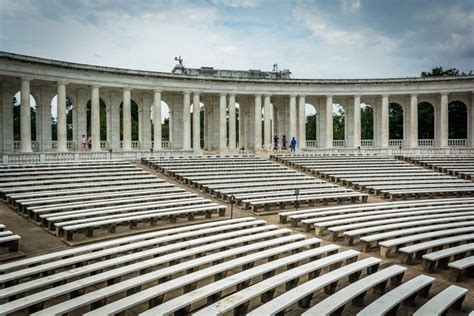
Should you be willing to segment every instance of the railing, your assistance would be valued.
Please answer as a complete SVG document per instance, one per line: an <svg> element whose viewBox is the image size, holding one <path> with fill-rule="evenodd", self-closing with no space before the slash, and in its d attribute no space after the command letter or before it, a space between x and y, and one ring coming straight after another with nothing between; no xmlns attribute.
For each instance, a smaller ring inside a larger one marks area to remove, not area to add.
<svg viewBox="0 0 474 316"><path fill-rule="evenodd" d="M107 141L102 141L101 140L100 145L101 150L107 150L109 149L109 145Z"/></svg>
<svg viewBox="0 0 474 316"><path fill-rule="evenodd" d="M345 147L345 140L333 140L333 147Z"/></svg>
<svg viewBox="0 0 474 316"><path fill-rule="evenodd" d="M449 139L448 142L448 146L451 147L467 147L467 139Z"/></svg>
<svg viewBox="0 0 474 316"><path fill-rule="evenodd" d="M373 147L374 145L374 140L370 139L372 140L363 140L365 139L361 140L361 147Z"/></svg>
<svg viewBox="0 0 474 316"><path fill-rule="evenodd" d="M418 146L423 147L433 147L434 145L434 139L419 139L418 142Z"/></svg>
<svg viewBox="0 0 474 316"><path fill-rule="evenodd" d="M14 148L14 152L19 152L21 148L21 141L15 141L13 142ZM38 149L38 145L37 141L31 141L32 151L37 151Z"/></svg>
<svg viewBox="0 0 474 316"><path fill-rule="evenodd" d="M306 140L306 147L315 148L319 147L318 146L318 140Z"/></svg>
<svg viewBox="0 0 474 316"><path fill-rule="evenodd" d="M171 148L171 144L170 141L163 141L161 143L162 145L162 149L166 149L164 148L168 149ZM152 141L151 144L151 148L154 148L154 141Z"/></svg>
<svg viewBox="0 0 474 316"><path fill-rule="evenodd" d="M389 147L398 147L403 146L403 139L389 139Z"/></svg>
<svg viewBox="0 0 474 316"><path fill-rule="evenodd" d="M76 150L76 146L75 141L67 141L67 148L69 151L73 151ZM57 143L59 142L55 141L52 141L51 145L53 150L57 150Z"/></svg>

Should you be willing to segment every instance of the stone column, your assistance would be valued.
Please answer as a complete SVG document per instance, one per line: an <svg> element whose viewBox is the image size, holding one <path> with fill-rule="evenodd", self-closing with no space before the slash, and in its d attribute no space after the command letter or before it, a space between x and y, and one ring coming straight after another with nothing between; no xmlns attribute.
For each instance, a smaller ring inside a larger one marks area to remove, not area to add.
<svg viewBox="0 0 474 316"><path fill-rule="evenodd" d="M354 95L354 100L353 121L353 148L357 148L361 146L361 116L360 99L360 95Z"/></svg>
<svg viewBox="0 0 474 316"><path fill-rule="evenodd" d="M199 92L194 92L193 95L193 149L196 153L201 151L200 138L200 97Z"/></svg>
<svg viewBox="0 0 474 316"><path fill-rule="evenodd" d="M229 144L228 146L229 150L233 150L233 152L236 148L236 114L235 95L230 93L229 98Z"/></svg>
<svg viewBox="0 0 474 316"><path fill-rule="evenodd" d="M14 151L14 145L13 122L13 100L17 87L12 85L5 81L0 83L0 104L2 105L0 108L0 122L1 130L0 137L2 145L0 149L4 153L9 153Z"/></svg>
<svg viewBox="0 0 474 316"><path fill-rule="evenodd" d="M300 150L305 148L306 146L306 124L305 107L306 101L305 103L305 98L304 94L299 96L298 111L298 127L299 133L297 141L298 147Z"/></svg>
<svg viewBox="0 0 474 316"><path fill-rule="evenodd" d="M441 93L440 102L440 117L439 115L440 123L440 139L439 146L442 147L448 147L449 131L449 122L448 101L448 93Z"/></svg>
<svg viewBox="0 0 474 316"><path fill-rule="evenodd" d="M255 98L255 127L255 147L254 145L255 150L260 150L262 147L262 122L261 117L262 119L261 102L261 95L256 95Z"/></svg>
<svg viewBox="0 0 474 316"><path fill-rule="evenodd" d="M190 92L186 91L185 93L184 91L183 110L183 149L186 150L190 150L191 148L191 137L190 110Z"/></svg>
<svg viewBox="0 0 474 316"><path fill-rule="evenodd" d="M92 144L91 146L91 150L96 152L101 150L100 141L101 143L100 134L100 107L99 90L99 86L92 86L91 95L91 140Z"/></svg>
<svg viewBox="0 0 474 316"><path fill-rule="evenodd" d="M288 144L290 144L293 137L298 137L297 128L297 123L296 102L296 95L290 95L289 110L289 119L290 129L289 127L290 134L288 138Z"/></svg>
<svg viewBox="0 0 474 316"><path fill-rule="evenodd" d="M470 147L474 147L474 92L472 92L471 95L471 103L469 107L468 105L468 146Z"/></svg>
<svg viewBox="0 0 474 316"><path fill-rule="evenodd" d="M31 135L31 123L30 100L30 83L31 79L25 78L21 78L21 100L20 111L21 115L20 119L21 129L21 139L20 152L25 153L32 152Z"/></svg>
<svg viewBox="0 0 474 316"><path fill-rule="evenodd" d="M226 100L227 99L226 94L220 94L219 103L219 150L225 150L227 147L227 121L226 119L227 115L226 111L227 107Z"/></svg>
<svg viewBox="0 0 474 316"><path fill-rule="evenodd" d="M325 109L326 119L326 148L333 148L333 97L332 95L328 95L327 97L326 95L326 105Z"/></svg>
<svg viewBox="0 0 474 316"><path fill-rule="evenodd" d="M153 126L154 140L153 149L154 151L158 151L162 149L162 129L161 122L162 118L161 109L161 91L159 90L154 90L153 116L154 128Z"/></svg>
<svg viewBox="0 0 474 316"><path fill-rule="evenodd" d="M246 146L246 135L245 131L246 125L246 118L245 120L246 112L246 106L242 101L242 99L239 99L239 145L239 149L245 148Z"/></svg>
<svg viewBox="0 0 474 316"><path fill-rule="evenodd" d="M67 152L67 132L66 119L67 121L66 114L67 116L66 109L66 86L64 82L58 82L57 85L57 152Z"/></svg>
<svg viewBox="0 0 474 316"><path fill-rule="evenodd" d="M123 106L122 110L123 118L123 131L122 150L125 151L130 151L132 150L131 141L131 93L130 88L124 88L123 91Z"/></svg>
<svg viewBox="0 0 474 316"><path fill-rule="evenodd" d="M271 103L270 95L265 95L264 98L264 149L267 150L271 150L272 146L271 133L271 125L270 127L271 121L271 115L270 111Z"/></svg>
<svg viewBox="0 0 474 316"><path fill-rule="evenodd" d="M389 143L389 96L387 95L382 95L381 116L381 147L388 147Z"/></svg>
<svg viewBox="0 0 474 316"><path fill-rule="evenodd" d="M140 149L143 151L150 151L151 147L151 137L152 133L151 126L151 109L153 102L152 95L148 93L142 93L142 113L141 117L142 119L141 129L140 133L141 137Z"/></svg>
<svg viewBox="0 0 474 316"><path fill-rule="evenodd" d="M410 116L409 114L410 119L409 132L410 130L409 143L409 147L411 148L418 147L418 105L417 94L411 94L410 97Z"/></svg>

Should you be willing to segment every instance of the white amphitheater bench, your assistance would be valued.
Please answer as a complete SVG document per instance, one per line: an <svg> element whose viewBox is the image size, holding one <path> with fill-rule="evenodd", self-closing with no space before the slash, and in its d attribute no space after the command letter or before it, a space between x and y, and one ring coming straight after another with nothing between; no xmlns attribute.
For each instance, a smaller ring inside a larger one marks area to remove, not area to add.
<svg viewBox="0 0 474 316"><path fill-rule="evenodd" d="M456 260L450 263L449 262L450 273L449 280L453 282L457 282L460 280L467 270L472 269L474 266L474 255L470 256L462 259Z"/></svg>
<svg viewBox="0 0 474 316"><path fill-rule="evenodd" d="M218 263L217 271L212 271L211 267L206 269L206 273L201 273L199 276L203 278L214 276L215 280L226 274L225 265L221 263L226 259L235 259L228 262L235 267L243 266L244 269L252 264L251 260L256 256L255 252L262 251L266 253L262 256L257 257L268 260L272 259L267 255L271 247L277 247L276 252L292 251L296 251L306 246L312 247L317 245L317 240L312 240L309 242L303 240L301 235L297 236L293 235L284 237L265 240L263 236L256 242L246 245L241 241L242 246L202 256L195 255L195 259L185 261L131 278L107 287L96 290L66 302L55 305L40 312L34 315L47 315L54 314L56 315L71 311L83 306L91 305L91 308L104 305L106 299L111 296L121 293L125 293L132 298L126 302L120 302L118 301L111 304L120 305L123 303L133 306L135 300L140 299L139 295L135 295L146 283L166 282L177 275L181 272L193 273L201 266L205 267L210 264L215 266ZM201 246L199 250L195 248L189 249L193 253L203 253L205 249L209 249L211 245ZM195 287L194 282L183 284L185 289L191 289ZM163 261L163 259L159 258L153 260L158 262ZM176 257L183 254L176 253L171 255ZM246 239L250 241L251 236L246 237ZM183 280L189 282L189 279L181 278ZM107 306L104 308L115 308L112 306ZM156 298L153 300L160 300L160 298ZM243 241L245 238L239 238ZM245 258L238 260L244 256Z"/></svg>
<svg viewBox="0 0 474 316"><path fill-rule="evenodd" d="M382 190L381 193L383 197L389 199L393 201L400 197L401 198L406 198L411 196L418 197L424 196L433 197L440 194L445 196L449 194L450 195L462 196L465 195L470 195L474 194L474 188L464 188L460 187L458 188L444 188L422 189L400 190L386 191Z"/></svg>
<svg viewBox="0 0 474 316"><path fill-rule="evenodd" d="M274 315L284 312L289 307L297 302L301 308L308 308L311 300L314 293L323 288L327 294L332 294L341 280L347 277L349 278L349 282L355 282L359 277L363 270L367 270L367 273L373 273L377 271L382 260L372 257L368 258L351 263L311 279L292 289L276 297L248 313L249 316Z"/></svg>
<svg viewBox="0 0 474 316"><path fill-rule="evenodd" d="M280 230L276 234L273 232L268 232L261 234L253 234L234 232L232 234L235 238L225 239L231 234L224 234L191 240L166 246L152 248L144 252L127 255L127 260L132 261L138 258L151 258L144 261L137 262L93 275L20 298L6 304L0 305L0 314L9 313L21 310L31 306L32 307L59 296L69 294L71 299L76 297L79 301L87 296L84 295L77 297L76 292L83 290L87 287L106 281L108 282L108 289L113 291L117 285L128 282L129 285L131 280L121 281L121 277L134 272L141 272L139 279L146 280L144 283L170 276L175 272L180 271L179 267L186 265L191 269L193 265L186 261L181 264L170 265L166 273L157 276L160 270L148 273L149 269L158 265L172 262L176 262L187 257L198 256L201 254L228 246L243 245L249 241L260 240L280 234L289 234L288 230ZM277 238L278 242L286 244L273 251L277 253L285 247L290 250L298 249L311 243L303 241L304 236L298 236L294 235L284 238ZM238 255L244 253L241 248L236 251L233 248L226 252L226 256ZM275 249L271 246L279 245L274 240L266 241L265 246L260 243L260 247L265 247ZM260 248L250 245L245 248L247 252L252 249L256 250ZM225 256L215 256L214 261L225 258ZM94 264L94 269L100 269L100 262ZM179 251L177 252L166 254L169 250L174 249ZM102 298L95 296L93 302ZM133 288L140 284L132 283ZM161 254L161 256L153 257L155 254ZM85 269L93 265L82 267ZM213 244L212 241L218 241ZM109 263L106 260L104 264ZM200 247L192 247L198 245ZM153 279L153 275L157 277ZM240 235L244 237L237 237Z"/></svg>
<svg viewBox="0 0 474 316"><path fill-rule="evenodd" d="M404 275L406 268L396 265L394 265L378 271L343 288L317 304L302 314L307 316L312 315L331 315L341 313L345 306L350 301L357 301L358 303L362 303L366 292L373 288L374 288L374 292L381 294L384 292L385 286L389 279L393 285L399 285Z"/></svg>
<svg viewBox="0 0 474 316"><path fill-rule="evenodd" d="M344 199L349 199L353 202L360 199L364 202L367 202L368 196L367 194L351 191L341 193L333 193L302 195L298 196L297 200L299 204L309 203L309 204L321 202L326 205L329 201L337 201L340 205ZM296 196L292 196L277 198L267 198L246 200L241 201L245 204L244 209L249 209L251 206L255 212L262 206L268 211L272 205L278 204L280 206L280 210L284 208L285 204L289 204L296 203Z"/></svg>
<svg viewBox="0 0 474 316"><path fill-rule="evenodd" d="M447 245L453 245L474 240L474 233L458 235L443 238L439 238L431 240L424 242L419 242L412 245L399 248L399 252L401 253L401 262L407 264L413 264L414 258L419 259L430 250L436 251L442 248ZM472 221L470 225L465 225L465 227L473 227Z"/></svg>
<svg viewBox="0 0 474 316"><path fill-rule="evenodd" d="M214 212L219 212L219 216L225 216L226 206L220 205L213 203L209 203L196 206L189 206L177 208L163 209L139 212L114 215L110 215L105 218L92 218L68 222L55 223L57 236L62 236L65 232L67 240L72 240L74 233L80 230L84 230L86 237L92 237L95 228L106 227L110 233L113 233L118 225L126 223L132 228L136 227L139 221L148 220L152 226L156 225L156 221L160 219L166 218L173 223L176 221L176 217L180 216L187 215L189 220L193 220L194 214L204 214L209 219Z"/></svg>
<svg viewBox="0 0 474 316"><path fill-rule="evenodd" d="M88 194L103 193L111 193L119 194L122 192L134 190L142 190L145 184L147 189L161 189L174 187L174 185L169 183L158 181L154 181L149 183L143 184L121 185L113 186L99 187L95 187L84 189L57 190L32 192L16 194L11 194L7 195L7 202L13 206L21 210L18 205L18 201L23 200L36 200L52 198L60 199L64 196L68 196L72 195L77 196Z"/></svg>
<svg viewBox="0 0 474 316"><path fill-rule="evenodd" d="M50 206L52 207L61 205L68 206L91 203L91 201L104 202L114 199L124 199L128 198L132 199L138 196L147 197L156 194L168 194L185 192L185 190L172 185L167 187L154 189L143 189L101 193L91 194L83 194L63 195L59 197L52 197L28 199L17 200L18 209L24 212L28 209L37 209Z"/></svg>
<svg viewBox="0 0 474 316"><path fill-rule="evenodd" d="M91 257L96 259L105 258L104 260L87 264L88 259L86 255L79 256L73 260L69 258L59 262L17 271L4 276L2 281L8 280L17 282L23 277L33 275L39 271L48 275L49 270L59 269L58 273L16 284L0 290L0 295L2 299L8 298L39 288L51 285L54 290L54 284L58 282L66 283L68 281L75 282L75 277L86 276L82 280L83 285L87 285L87 277L96 274L98 278L114 276L114 281L119 281L120 276L140 270L140 261L143 269L151 267L152 263L173 261L178 262L182 259L187 257L191 258L195 255L218 249L223 246L233 247L237 246L241 248L233 248L227 252L233 256L244 252L240 250L248 251L262 249L284 243L288 243L300 240L300 237L289 236L289 230L279 228L273 225L267 228L261 225L250 229L251 225L243 226L238 231L238 226L232 225L232 231L228 232L214 228L171 236L165 236L126 245L100 251L98 254L94 253ZM108 257L114 251L125 254L118 258ZM60 270L66 266L75 264L76 268L65 271ZM127 268L121 270L121 265L129 263ZM166 243L166 246L155 247L162 242ZM102 274L104 268L110 268L107 273ZM252 244L245 247L246 242L252 242ZM193 249L187 249L189 245L193 245ZM161 256L158 260L151 256ZM64 285L65 290L71 288ZM199 232L205 233L200 237ZM92 283L94 278L89 278ZM265 241L266 238L273 239ZM224 258L221 251L221 258ZM217 233L212 236L212 232Z"/></svg>
<svg viewBox="0 0 474 316"><path fill-rule="evenodd" d="M257 220L253 217L243 217L235 219L216 221L200 224L188 225L184 227L173 228L149 233L144 233L132 236L120 238L108 241L96 243L90 245L78 247L62 251L55 252L43 255L36 256L29 258L6 263L0 264L0 274L19 269L58 260L65 258L110 248L111 247L117 246L158 237L206 229L218 228L220 230L231 230L233 226L228 226L231 225L251 222L256 226L264 225L264 221Z"/></svg>
<svg viewBox="0 0 474 316"><path fill-rule="evenodd" d="M273 273L278 269L283 268L287 268L293 264L298 264L327 252L325 247L305 250L304 251L286 256L254 267L232 275L228 277L201 287L193 291L184 294L161 304L148 310L140 315L156 315L169 314L184 309L193 303L200 300L205 299L212 301L214 295L220 296L220 293L230 288L236 287L239 290L245 288L251 280L269 273ZM156 296L156 291L163 291L159 285L141 292L137 294L142 296L145 292ZM98 315L98 310L91 314ZM333 251L333 247L328 251ZM212 269L217 266L208 268ZM185 276L189 277L190 275Z"/></svg>
<svg viewBox="0 0 474 316"><path fill-rule="evenodd" d="M252 186L240 188L222 189L213 192L216 198L221 198L227 200L228 196L231 195L241 194L248 193L271 192L282 191L291 191L294 193L295 189L308 189L324 187L328 187L332 184L324 182L313 182L306 184L307 183L300 184L272 186L274 185Z"/></svg>
<svg viewBox="0 0 474 316"><path fill-rule="evenodd" d="M378 245L378 242L391 238L405 236L420 233L453 228L470 226L474 225L474 215L470 216L464 216L452 218L446 218L423 220L414 222L398 223L348 231L344 231L344 235L349 245L353 244L355 238L358 236L362 244L362 250L368 252L372 248ZM381 233L372 234L375 232L379 232Z"/></svg>
<svg viewBox="0 0 474 316"><path fill-rule="evenodd" d="M85 214L93 210L101 211L104 210L109 210L113 207L117 207L117 213L119 208L129 205L143 205L141 204L156 202L156 206L166 203L170 203L178 199L177 204L182 199L196 198L197 194L193 193L189 193L183 190L183 192L138 197L136 198L129 198L111 199L94 202L70 204L62 206L61 204L52 206L51 207L47 206L31 208L28 209L30 217L31 218L37 221L39 220L39 215L44 214L46 219L51 216L64 216L78 214Z"/></svg>
<svg viewBox="0 0 474 316"><path fill-rule="evenodd" d="M133 203L128 205L112 206L71 211L61 212L57 212L42 214L40 213L37 215L44 226L48 226L50 230L54 230L54 224L60 222L61 227L66 222L87 222L91 221L91 218L98 219L117 218L115 217L125 216L130 213L147 214L142 212L154 210L155 211L176 207L191 206L206 204L210 202L210 200L195 196L190 196L192 197L175 200L156 201L140 203Z"/></svg>
<svg viewBox="0 0 474 316"><path fill-rule="evenodd" d="M392 224L404 222L413 222L419 220L425 220L442 218L447 217L467 216L472 215L473 211L462 208L454 208L454 207L449 210L434 210L420 211L418 214L416 210L411 212L390 213L375 215L340 219L329 221L323 218L321 222L314 222L318 219L306 220L303 222L307 225L309 221L314 224L316 235L322 235L327 227L327 229L332 235L333 240L337 240L340 234L346 231L363 228L381 226L388 224Z"/></svg>
<svg viewBox="0 0 474 316"><path fill-rule="evenodd" d="M162 296L168 292L184 288L184 291L189 291L195 288L197 282L209 277L216 276L215 281L225 276L227 271L237 268L242 268L244 274L250 275L252 272L256 273L255 268L251 268L256 261L263 260L269 261L257 267L282 267L288 264L297 263L322 254L329 249L324 247L318 248L313 248L319 245L320 240L316 239L312 239L304 240L304 235L299 235L300 241L295 241L291 243L276 247L270 248L243 256L238 256L232 260L217 263L204 269L199 270L146 289L134 294L118 300L103 307L86 314L87 315L101 315L121 312L141 303L148 302L150 308L162 301ZM168 275L171 271L172 267L169 269L162 269L155 272L162 275ZM283 254L289 252L296 254L291 255L275 260L274 259ZM306 247L313 247L309 249Z"/></svg>
<svg viewBox="0 0 474 316"><path fill-rule="evenodd" d="M409 207L402 206L398 208L379 208L371 209L369 205L367 209L362 207L352 212L343 212L325 211L315 212L313 218L306 219L302 221L304 226L309 226L314 224L314 226L320 228L322 233L325 227L360 222L370 220L383 219L389 217L402 217L429 214L462 212L474 210L474 204L465 205L461 204L459 205L437 205L433 206L415 205L414 206L406 205Z"/></svg>
<svg viewBox="0 0 474 316"><path fill-rule="evenodd" d="M294 211L285 212L279 213L280 221L282 224L286 223L288 217L296 215L302 215L307 213L309 216L312 213L316 214L320 212L329 211L341 211L341 214L345 213L349 211L362 209L373 210L380 209L391 208L395 209L401 207L417 207L418 205L425 206L430 206L446 204L447 205L452 205L465 203L468 204L474 202L474 198L449 198L451 199L428 200L408 201L386 202L377 203L365 205L347 205L327 208L319 209L309 209Z"/></svg>
<svg viewBox="0 0 474 316"><path fill-rule="evenodd" d="M395 314L400 304L406 303L413 305L417 295L420 295L427 298L434 278L425 275L421 275L406 282L380 297L357 314L359 316L369 316L378 315Z"/></svg>
<svg viewBox="0 0 474 316"><path fill-rule="evenodd" d="M318 276L323 268L333 266L340 265L343 261L352 262L356 260L359 254L357 251L349 250L331 255L315 260L303 265L299 266L263 280L226 297L219 301L200 310L192 315L200 316L222 314L234 310L234 314L242 315L247 313L249 302L256 297L261 296L260 300L264 303L272 299L276 288L284 284L287 292L298 284L300 277L307 275L311 279Z"/></svg>
<svg viewBox="0 0 474 316"><path fill-rule="evenodd" d="M418 316L435 315L439 316L443 315L451 308L455 309L460 310L465 297L468 291L467 289L453 285L452 285L436 295L427 302L412 315L414 316Z"/></svg>
<svg viewBox="0 0 474 316"><path fill-rule="evenodd" d="M70 189L79 188L87 188L98 187L115 186L122 185L139 184L146 185L152 183L163 183L164 181L156 177L147 177L140 178L130 178L127 180L120 180L101 181L86 183L71 183L66 186ZM63 185L51 185L47 186L17 187L7 189L0 191L1 196L4 200L6 195L10 195L24 193L30 193L33 191L61 190L66 187ZM7 198L7 202L9 202L11 198Z"/></svg>
<svg viewBox="0 0 474 316"><path fill-rule="evenodd" d="M15 235L10 231L3 231L0 236L0 248L8 248L9 253L10 252L16 252L18 251L19 241L21 237L17 235Z"/></svg>
<svg viewBox="0 0 474 316"><path fill-rule="evenodd" d="M453 257L457 260L457 256L468 254L469 255L474 255L474 243L468 243L432 252L428 254L423 255L424 270L428 272L434 270L437 262L439 267L447 268L450 258ZM474 236L470 236L470 240L474 239Z"/></svg>

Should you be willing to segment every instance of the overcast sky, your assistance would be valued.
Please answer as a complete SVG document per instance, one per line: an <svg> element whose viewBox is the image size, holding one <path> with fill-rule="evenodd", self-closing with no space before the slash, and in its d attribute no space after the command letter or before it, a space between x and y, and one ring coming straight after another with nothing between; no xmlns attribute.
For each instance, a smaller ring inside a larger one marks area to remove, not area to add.
<svg viewBox="0 0 474 316"><path fill-rule="evenodd" d="M437 66L454 67L464 71L474 70L474 0L331 0L312 1L254 0L160 1L102 0L0 0L0 50L60 60L108 66L169 72L175 64L174 56L182 55L186 67L210 66L227 69L251 69L272 70L272 63L278 63L280 69L290 69L296 78L358 78L418 76L420 72Z"/></svg>

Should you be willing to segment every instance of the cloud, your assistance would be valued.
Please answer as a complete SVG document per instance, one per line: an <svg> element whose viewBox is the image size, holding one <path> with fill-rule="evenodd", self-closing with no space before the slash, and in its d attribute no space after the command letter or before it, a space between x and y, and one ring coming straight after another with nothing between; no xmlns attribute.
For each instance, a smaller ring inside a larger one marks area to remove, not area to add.
<svg viewBox="0 0 474 316"><path fill-rule="evenodd" d="M467 71L473 68L474 50L472 1L454 0L430 0L406 1L392 0L378 1L364 0L346 1L301 1L297 2L254 0L218 0L198 1L172 0L148 1L104 0L100 1L86 0L66 1L0 0L0 49L17 53L61 60L115 67L162 71L170 71L175 64L174 57L181 54L187 67L209 66L226 69L252 69L271 70L272 64L277 63L281 69L289 68L297 78L401 77L418 75L422 71L438 66L454 67Z"/></svg>

